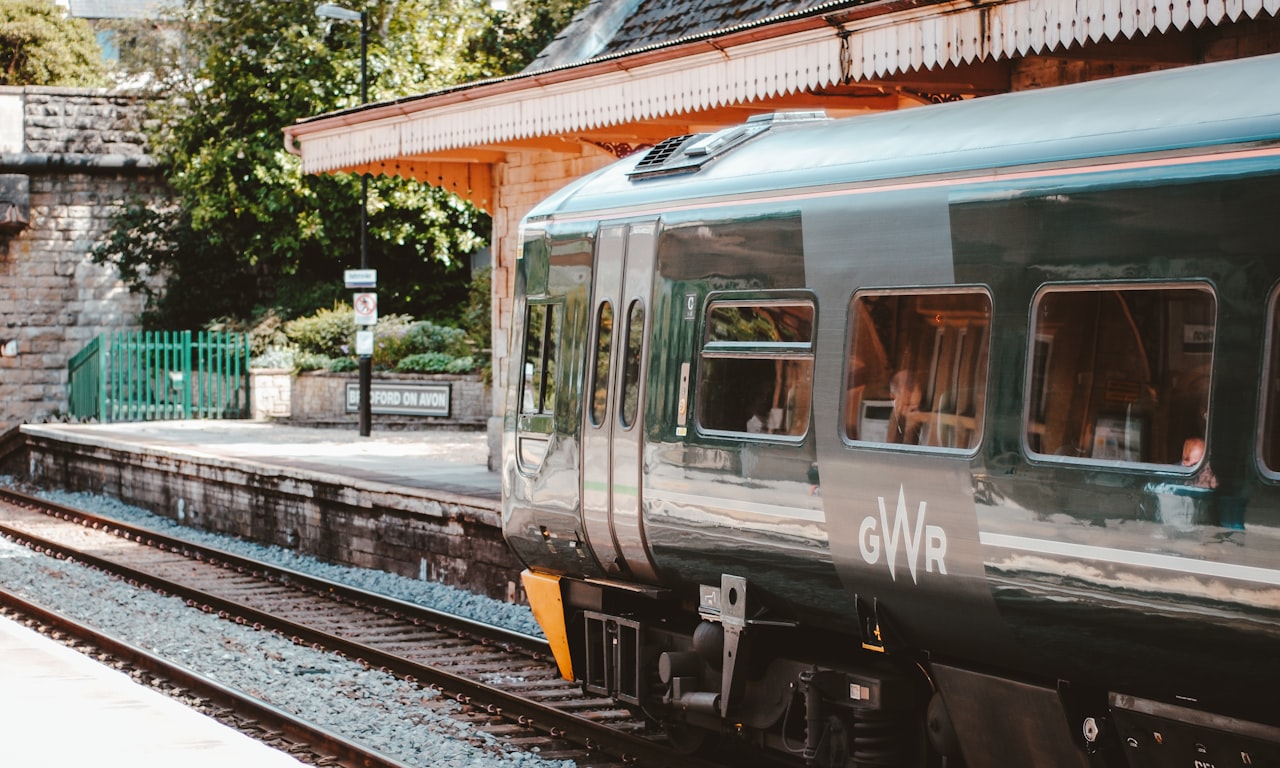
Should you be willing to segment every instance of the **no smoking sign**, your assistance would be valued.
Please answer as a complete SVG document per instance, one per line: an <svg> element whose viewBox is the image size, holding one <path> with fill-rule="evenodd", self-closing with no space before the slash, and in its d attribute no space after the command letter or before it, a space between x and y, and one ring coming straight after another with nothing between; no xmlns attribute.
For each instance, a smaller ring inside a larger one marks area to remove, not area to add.
<svg viewBox="0 0 1280 768"><path fill-rule="evenodd" d="M375 325L377 321L377 298L376 293L356 293L353 300L354 312L354 321L356 325L369 326Z"/></svg>

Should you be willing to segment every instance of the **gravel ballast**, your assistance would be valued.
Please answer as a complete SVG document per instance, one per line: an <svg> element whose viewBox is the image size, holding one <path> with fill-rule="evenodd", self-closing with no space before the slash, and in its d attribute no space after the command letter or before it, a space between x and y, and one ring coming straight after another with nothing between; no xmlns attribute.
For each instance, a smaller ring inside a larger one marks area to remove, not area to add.
<svg viewBox="0 0 1280 768"><path fill-rule="evenodd" d="M0 583L8 589L154 652L406 763L454 768L490 768L516 766L569 768L573 762L544 760L534 753L513 752L492 736L455 722L436 709L459 706L448 700L425 706L439 695L387 674L296 644L271 632L256 630L189 609L180 598L158 596L77 564L68 564L0 539ZM528 610L446 587L382 573L328 565L280 548L267 547L193 530L111 499L84 494L42 493L47 499L164 533L465 616L537 633Z"/></svg>

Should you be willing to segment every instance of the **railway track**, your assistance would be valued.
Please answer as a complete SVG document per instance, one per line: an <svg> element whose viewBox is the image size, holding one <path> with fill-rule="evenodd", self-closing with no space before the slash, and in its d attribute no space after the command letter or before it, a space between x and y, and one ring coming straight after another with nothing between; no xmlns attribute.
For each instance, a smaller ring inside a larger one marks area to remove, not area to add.
<svg viewBox="0 0 1280 768"><path fill-rule="evenodd" d="M688 766L709 764L680 756L646 730L644 723L608 700L586 697L578 686L560 678L544 641L177 539L10 490L0 488L0 535L54 557L75 560L158 592L182 597L189 606L237 623L276 632L294 642L342 655L421 686L442 691L461 705L460 714L473 728L480 728L513 746L537 751L545 758L574 760L583 766Z"/></svg>
<svg viewBox="0 0 1280 768"><path fill-rule="evenodd" d="M307 764L356 768L409 768L406 764L365 748L334 732L307 722L150 652L56 612L7 590L0 589L0 616L16 621L130 676L137 682L159 691L218 721L288 754Z"/></svg>

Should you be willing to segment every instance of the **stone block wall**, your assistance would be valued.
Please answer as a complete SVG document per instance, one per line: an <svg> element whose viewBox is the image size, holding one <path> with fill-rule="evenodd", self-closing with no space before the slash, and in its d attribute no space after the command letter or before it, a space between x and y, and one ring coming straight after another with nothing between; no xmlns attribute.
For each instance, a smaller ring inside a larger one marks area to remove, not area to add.
<svg viewBox="0 0 1280 768"><path fill-rule="evenodd" d="M74 89L0 87L0 173L27 178L29 191L27 225L18 231L0 230L0 343L15 342L17 355L0 357L0 427L55 418L67 409L67 361L96 335L109 331L137 329L143 300L129 292L114 269L93 265L88 252L108 232L112 215L133 195L154 196L163 188L150 157L143 129L145 104L134 98L106 92Z"/></svg>
<svg viewBox="0 0 1280 768"><path fill-rule="evenodd" d="M43 487L108 495L192 527L298 551L331 562L435 581L511 602L520 597L520 564L502 538L499 502L436 491L392 486L300 469L266 469L250 461L189 456L153 445L144 450L100 439L68 439L63 435L28 433L23 468L27 480Z"/></svg>
<svg viewBox="0 0 1280 768"><path fill-rule="evenodd" d="M254 419L276 419L295 424L318 426L355 426L358 420L357 414L346 412L345 394L348 383L358 383L358 374L314 371L292 376L288 370L258 369L251 371L252 415ZM373 382L426 383L447 383L450 388L450 417L372 414L373 426L409 429L436 427L484 428L487 423L491 399L489 389L479 375L437 374L404 374L377 372Z"/></svg>

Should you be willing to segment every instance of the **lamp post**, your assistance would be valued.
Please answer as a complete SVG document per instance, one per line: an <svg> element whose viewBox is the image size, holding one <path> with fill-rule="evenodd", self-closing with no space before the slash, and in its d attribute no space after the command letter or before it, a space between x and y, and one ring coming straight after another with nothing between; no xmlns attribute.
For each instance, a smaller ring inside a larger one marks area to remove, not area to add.
<svg viewBox="0 0 1280 768"><path fill-rule="evenodd" d="M318 17L346 21L358 21L360 25L360 101L362 105L368 103L367 84L367 62L368 18L366 12L352 10L336 4L325 3L317 6L315 12ZM359 354L358 359L359 390L358 421L359 435L367 437L371 432L371 355ZM367 236L368 222L368 173L361 173L360 245L360 270L368 270Z"/></svg>

